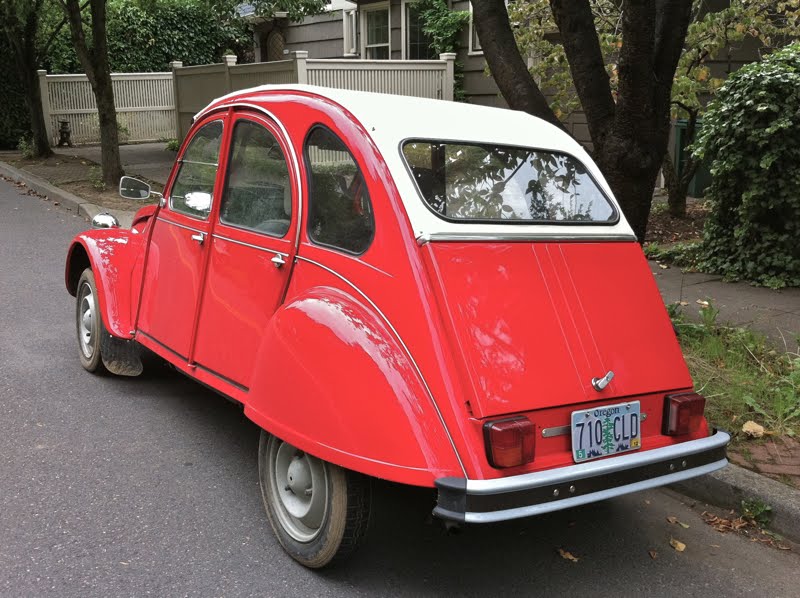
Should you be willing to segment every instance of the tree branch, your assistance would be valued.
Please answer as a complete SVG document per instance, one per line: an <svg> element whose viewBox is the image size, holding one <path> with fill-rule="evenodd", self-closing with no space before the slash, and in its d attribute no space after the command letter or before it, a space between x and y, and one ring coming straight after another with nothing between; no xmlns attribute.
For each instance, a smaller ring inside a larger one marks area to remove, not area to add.
<svg viewBox="0 0 800 598"><path fill-rule="evenodd" d="M504 98L512 109L520 110L539 117L564 130L563 125L550 108L547 100L532 78L521 56L513 34L504 0L472 0L473 12L473 21L489 68Z"/></svg>
<svg viewBox="0 0 800 598"><path fill-rule="evenodd" d="M601 145L613 122L615 110L609 79L596 30L589 0L550 0L551 9L560 33L577 94L587 118L587 122L591 137L596 146Z"/></svg>

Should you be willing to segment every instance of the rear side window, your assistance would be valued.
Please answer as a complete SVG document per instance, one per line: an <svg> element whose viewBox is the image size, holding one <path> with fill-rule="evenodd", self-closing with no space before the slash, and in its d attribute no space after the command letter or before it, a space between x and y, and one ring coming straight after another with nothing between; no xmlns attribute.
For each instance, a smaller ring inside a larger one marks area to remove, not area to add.
<svg viewBox="0 0 800 598"><path fill-rule="evenodd" d="M305 157L309 174L309 191L310 195L308 229L309 237L316 243L337 248L352 253L361 254L368 248L374 235L374 220L370 198L364 178L355 160L343 142L330 130L322 126L316 126L306 138Z"/></svg>
<svg viewBox="0 0 800 598"><path fill-rule="evenodd" d="M573 157L566 154L529 148L431 140L413 140L403 143L402 154L426 205L439 216L448 220L499 223L615 223L618 218L616 210L589 174L584 165Z"/></svg>
<svg viewBox="0 0 800 598"><path fill-rule="evenodd" d="M252 121L240 120L234 127L226 185L220 211L220 219L223 223L276 236L284 236L290 227L292 208L292 193L288 166L278 141L268 129Z"/></svg>
<svg viewBox="0 0 800 598"><path fill-rule="evenodd" d="M207 218L212 206L214 185L216 178L223 127L221 121L214 121L200 128L190 142L181 159L181 166L170 194L171 207L174 211L198 218Z"/></svg>

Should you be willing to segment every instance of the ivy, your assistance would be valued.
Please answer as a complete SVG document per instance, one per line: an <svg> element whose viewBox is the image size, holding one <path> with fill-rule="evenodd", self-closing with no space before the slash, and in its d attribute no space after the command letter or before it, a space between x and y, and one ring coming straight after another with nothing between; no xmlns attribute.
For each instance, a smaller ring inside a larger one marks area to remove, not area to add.
<svg viewBox="0 0 800 598"><path fill-rule="evenodd" d="M437 55L444 53L456 53L458 49L459 35L463 28L469 23L470 17L469 11L454 11L449 8L446 0L419 0L416 4L425 35L429 37L431 45ZM463 66L459 61L454 65L455 79L454 100L459 101L466 101L463 85Z"/></svg>
<svg viewBox="0 0 800 598"><path fill-rule="evenodd" d="M728 79L707 109L703 129L695 147L695 156L709 162L713 180L705 198L711 202L712 211L706 223L699 265L703 270L718 272L733 280L741 279L772 287L800 286L800 146L797 142L800 137L800 42L770 55L762 62L745 66Z"/></svg>

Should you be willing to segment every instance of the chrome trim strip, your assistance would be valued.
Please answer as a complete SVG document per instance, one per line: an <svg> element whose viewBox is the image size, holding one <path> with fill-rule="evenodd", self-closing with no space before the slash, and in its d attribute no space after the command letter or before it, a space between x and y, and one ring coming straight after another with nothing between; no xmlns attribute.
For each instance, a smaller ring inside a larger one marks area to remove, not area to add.
<svg viewBox="0 0 800 598"><path fill-rule="evenodd" d="M360 294L379 315L387 325L403 348L423 384L430 399L435 409L464 476L467 479L466 470L443 416L430 388L413 356L404 341L395 328L386 316L370 298L360 289L345 277L328 267L308 258L298 255L294 258L317 266L335 276L347 284Z"/></svg>
<svg viewBox="0 0 800 598"><path fill-rule="evenodd" d="M519 491L543 486L561 484L568 482L612 473L720 448L728 444L730 440L730 434L719 430L714 434L705 438L680 443L656 449L642 450L612 458L581 463L570 466L504 478L484 480L467 480L466 494L477 495L487 495Z"/></svg>
<svg viewBox="0 0 800 598"><path fill-rule="evenodd" d="M418 245L423 245L429 242L444 241L482 241L486 242L497 241L547 241L551 242L568 241L601 242L635 242L637 238L633 235L621 234L600 234L588 232L583 234L568 234L546 233L518 232L510 231L504 234L476 232L452 233L427 233L419 235L416 239Z"/></svg>
<svg viewBox="0 0 800 598"><path fill-rule="evenodd" d="M210 166L217 168L219 167L219 163L209 163L200 161L186 160L181 158L176 161L181 164L187 163L190 164L196 164Z"/></svg>
<svg viewBox="0 0 800 598"><path fill-rule="evenodd" d="M729 463L726 458L698 467L644 480L623 486L608 489L592 493L539 504L493 512L466 512L465 517L465 522L472 523L490 523L532 516L574 507L615 497L634 492L675 483L691 478L707 474L725 467Z"/></svg>
<svg viewBox="0 0 800 598"><path fill-rule="evenodd" d="M564 435L569 435L571 426L569 425L547 428L542 429L542 437L546 438Z"/></svg>
<svg viewBox="0 0 800 598"><path fill-rule="evenodd" d="M237 240L214 233L211 237L258 250L269 253L286 257L289 257L289 254L284 252L278 251L263 247Z"/></svg>
<svg viewBox="0 0 800 598"><path fill-rule="evenodd" d="M157 220L183 229L198 233L206 234L206 231L194 228L166 219L159 216Z"/></svg>

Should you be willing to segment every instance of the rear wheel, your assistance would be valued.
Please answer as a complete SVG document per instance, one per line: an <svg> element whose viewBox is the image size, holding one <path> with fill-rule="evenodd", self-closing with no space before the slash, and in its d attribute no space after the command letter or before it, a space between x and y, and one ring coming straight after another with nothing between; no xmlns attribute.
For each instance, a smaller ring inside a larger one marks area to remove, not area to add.
<svg viewBox="0 0 800 598"><path fill-rule="evenodd" d="M368 524L371 498L369 479L318 459L277 438L262 431L259 446L259 476L262 495L270 523L281 545L290 556L307 567L319 568L346 557L353 552L364 538Z"/></svg>
<svg viewBox="0 0 800 598"><path fill-rule="evenodd" d="M104 329L97 300L97 293L94 276L90 268L85 268L78 282L76 298L76 322L80 362L87 371L94 373L102 373L106 371L102 362L100 346L102 333Z"/></svg>

